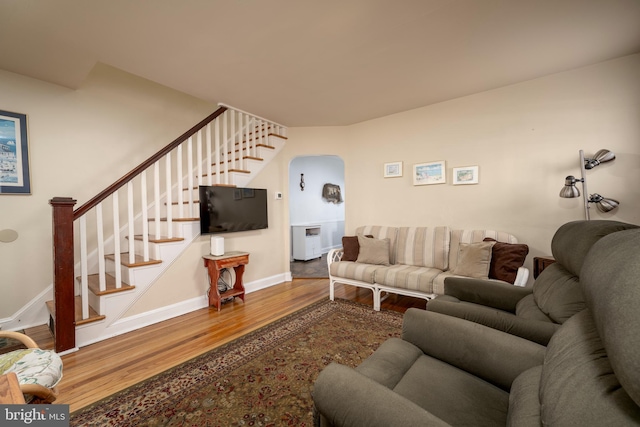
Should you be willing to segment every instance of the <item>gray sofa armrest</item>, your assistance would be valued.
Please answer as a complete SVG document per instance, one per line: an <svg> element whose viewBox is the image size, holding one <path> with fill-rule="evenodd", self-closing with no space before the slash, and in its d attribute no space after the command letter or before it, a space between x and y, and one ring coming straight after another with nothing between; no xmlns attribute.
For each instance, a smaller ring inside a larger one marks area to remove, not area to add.
<svg viewBox="0 0 640 427"><path fill-rule="evenodd" d="M514 335L521 337L545 346L547 345L550 339L560 326L559 324L538 320L519 317L514 314L478 304L461 301L455 298L444 295L436 298L427 303L427 310L433 312L444 314L477 323Z"/></svg>
<svg viewBox="0 0 640 427"><path fill-rule="evenodd" d="M486 380L509 392L513 380L526 369L542 364L546 347L520 337L490 328L486 326L443 314L411 308L404 315L402 339L410 342L418 347L426 354Z"/></svg>
<svg viewBox="0 0 640 427"><path fill-rule="evenodd" d="M448 424L412 402L384 386L348 367L333 363L321 371L314 385L312 393L316 409L330 426L369 427L412 426L448 426Z"/></svg>
<svg viewBox="0 0 640 427"><path fill-rule="evenodd" d="M478 279L454 277L447 277L444 284L445 295L449 295L464 301L475 303L514 313L516 305L519 300L533 292L532 288L515 286L505 282L501 282Z"/></svg>

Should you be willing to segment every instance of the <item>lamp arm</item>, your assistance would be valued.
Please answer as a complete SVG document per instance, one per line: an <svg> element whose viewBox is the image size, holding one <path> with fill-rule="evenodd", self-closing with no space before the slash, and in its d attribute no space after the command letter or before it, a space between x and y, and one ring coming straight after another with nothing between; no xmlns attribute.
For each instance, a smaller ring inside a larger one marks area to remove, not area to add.
<svg viewBox="0 0 640 427"><path fill-rule="evenodd" d="M583 199L585 215L586 220L590 220L589 207L589 203L587 187L586 178L585 164L584 151L579 149L580 162L581 174L581 178L580 182L582 183L583 191Z"/></svg>

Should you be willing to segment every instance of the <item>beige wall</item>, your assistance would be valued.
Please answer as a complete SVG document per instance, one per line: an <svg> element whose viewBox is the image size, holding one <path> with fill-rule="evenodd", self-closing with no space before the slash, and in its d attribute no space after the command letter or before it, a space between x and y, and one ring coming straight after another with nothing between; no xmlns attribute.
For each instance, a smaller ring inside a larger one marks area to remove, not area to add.
<svg viewBox="0 0 640 427"><path fill-rule="evenodd" d="M351 233L360 224L415 225L448 225L467 228L492 228L511 232L531 247L528 266L533 256L550 253L550 238L561 223L584 218L580 199L561 199L557 196L567 174L579 176L578 149L591 154L603 147L613 150L618 159L588 172L589 191L620 200L621 206L614 214L602 215L592 208L592 217L640 223L640 169L640 55L635 55L346 127L291 128L285 149L249 185L269 190L269 230L241 233L225 238L225 249L252 252L244 281L252 282L283 274L289 270L288 170L291 159L304 155L337 155L345 161L346 232ZM0 301L0 317L9 316L51 283L50 211L48 200L55 196L72 196L83 202L214 109L207 104L106 67L99 67L80 90L72 91L0 71L0 90L11 97L0 99L0 108L29 114L33 196L0 196L0 228L16 228L21 237L12 244L0 244L1 293L17 295ZM200 256L210 250L208 237L201 237L172 265L166 275L129 310L130 316L203 295L206 284ZM412 164L439 160L447 161L447 185L412 186ZM451 167L479 165L480 184L467 186L451 186ZM383 179L384 162L403 161L404 177ZM283 191L283 201L274 201L273 192Z"/></svg>
<svg viewBox="0 0 640 427"><path fill-rule="evenodd" d="M47 201L56 196L74 197L78 202L77 207L102 190L213 111L216 107L192 97L109 67L98 64L78 90L72 90L0 70L0 110L27 114L32 195L0 195L0 229L13 229L19 233L19 238L11 243L0 243L0 315L0 319L12 316L52 283L51 208Z"/></svg>
<svg viewBox="0 0 640 427"><path fill-rule="evenodd" d="M302 152L323 152L340 155L345 160L346 232L351 234L357 226L367 224L400 225L447 225L463 228L489 228L508 231L530 246L529 267L533 256L550 254L550 242L554 232L563 223L584 218L581 199L562 199L557 196L567 175L580 176L578 151L583 148L586 154L592 154L604 147L616 152L616 160L587 172L588 191L621 201L620 209L609 214L601 214L594 206L590 210L592 219L613 219L639 224L640 220L640 187L634 184L640 180L640 54L612 61L365 122L345 128L311 128L290 130L293 145L287 153L290 158ZM412 164L446 160L447 184L412 186ZM452 167L479 165L479 185L452 186ZM405 170L402 178L383 178L383 163L402 160Z"/></svg>

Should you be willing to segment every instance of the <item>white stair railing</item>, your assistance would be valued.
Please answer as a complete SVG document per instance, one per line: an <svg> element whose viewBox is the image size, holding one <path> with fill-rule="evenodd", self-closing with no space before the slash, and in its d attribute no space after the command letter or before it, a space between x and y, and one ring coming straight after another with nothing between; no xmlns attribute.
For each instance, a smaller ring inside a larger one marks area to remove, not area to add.
<svg viewBox="0 0 640 427"><path fill-rule="evenodd" d="M113 184L109 195L101 196L107 190L74 212L75 234L79 243L77 270L80 274L73 274L80 281L75 293L81 295L82 319L86 319L90 316L88 289L89 277L96 274L100 292L107 291L107 274L115 279L108 281L116 288L120 288L129 281L128 275L122 275L122 255L129 264L136 264L136 253L146 262L155 262L150 251L151 240L174 239L177 232L172 225L178 219L194 219L199 217L199 208L195 196L198 185L233 185L231 171L245 171L248 158L259 158L259 147L269 147L269 135L286 136L286 127L269 120L223 104L218 104L225 111L207 123L202 122L199 128L159 158L154 158L149 165L132 176L126 176L126 182ZM121 206L119 188L126 184L125 206ZM85 218L94 211L96 219L95 223L89 223ZM89 209L83 209L99 196L99 202ZM110 214L103 212L103 204L111 205ZM104 239L104 230L110 230L110 238ZM104 315L104 307L92 307ZM128 249L126 254L121 254L122 245ZM136 229L141 235L141 239L136 239ZM147 183L147 170L152 180ZM152 194L150 203L147 194ZM76 217L78 210L83 212ZM150 229L149 221L154 223ZM105 256L110 260L105 263Z"/></svg>

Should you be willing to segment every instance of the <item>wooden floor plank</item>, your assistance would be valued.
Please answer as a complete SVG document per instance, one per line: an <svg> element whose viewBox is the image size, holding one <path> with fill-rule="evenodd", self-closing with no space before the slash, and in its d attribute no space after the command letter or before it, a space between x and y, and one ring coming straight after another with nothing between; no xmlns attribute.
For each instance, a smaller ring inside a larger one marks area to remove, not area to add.
<svg viewBox="0 0 640 427"><path fill-rule="evenodd" d="M58 387L59 397L56 403L69 404L71 412L79 409L233 340L321 299L329 297L328 279L296 279L292 282L287 282L245 295L245 304L238 299L223 305L220 312L214 309L202 309L132 332L87 346L74 353L63 356L64 376ZM350 286L336 285L336 297L361 302L372 306L372 291ZM382 302L382 308L403 312L410 307L425 308L425 300L392 296Z"/></svg>

